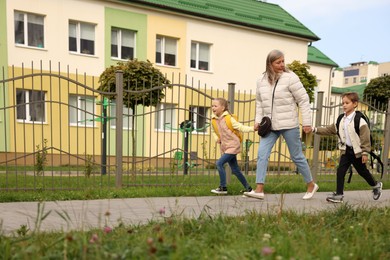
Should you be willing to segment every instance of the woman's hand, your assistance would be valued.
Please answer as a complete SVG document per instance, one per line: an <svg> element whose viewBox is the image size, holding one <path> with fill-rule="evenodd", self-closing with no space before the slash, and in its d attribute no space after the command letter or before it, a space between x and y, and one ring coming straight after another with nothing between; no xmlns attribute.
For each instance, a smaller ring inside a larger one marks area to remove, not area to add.
<svg viewBox="0 0 390 260"><path fill-rule="evenodd" d="M362 155L362 163L364 164L368 162L368 156L366 155Z"/></svg>

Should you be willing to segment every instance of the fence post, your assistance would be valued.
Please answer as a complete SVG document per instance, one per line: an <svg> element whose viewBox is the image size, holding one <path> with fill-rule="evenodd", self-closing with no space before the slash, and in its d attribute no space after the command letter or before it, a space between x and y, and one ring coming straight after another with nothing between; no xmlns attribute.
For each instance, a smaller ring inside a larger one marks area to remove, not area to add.
<svg viewBox="0 0 390 260"><path fill-rule="evenodd" d="M123 158L123 114L123 71L116 71L116 132L116 183L116 188L122 188L122 179L123 169L122 164Z"/></svg>
<svg viewBox="0 0 390 260"><path fill-rule="evenodd" d="M235 87L235 83L228 83L228 108L231 114L232 113L233 115L234 111L234 101ZM232 172L230 167L226 167L227 164L225 164L225 166L226 172L226 180L228 185L231 181L231 178Z"/></svg>
<svg viewBox="0 0 390 260"><path fill-rule="evenodd" d="M390 98L388 101L386 113L385 122L385 128L384 130L385 134L384 143L384 147L382 155L382 159L384 166L384 174L388 174L388 162L390 139Z"/></svg>
<svg viewBox="0 0 390 260"><path fill-rule="evenodd" d="M318 171L318 160L319 154L320 140L320 136L318 135L314 135L313 152L313 158L311 170L314 180L316 180ZM321 124L322 119L323 101L324 92L320 90L317 94L317 98L316 101L317 103L315 111L315 126L320 126Z"/></svg>

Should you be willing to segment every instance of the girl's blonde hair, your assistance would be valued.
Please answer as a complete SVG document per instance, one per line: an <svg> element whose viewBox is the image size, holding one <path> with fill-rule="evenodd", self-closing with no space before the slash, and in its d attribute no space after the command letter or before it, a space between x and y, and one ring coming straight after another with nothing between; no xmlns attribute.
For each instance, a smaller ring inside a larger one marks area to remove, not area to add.
<svg viewBox="0 0 390 260"><path fill-rule="evenodd" d="M218 101L220 105L224 107L224 111L229 111L228 107L229 103L225 98L213 98L214 101Z"/></svg>

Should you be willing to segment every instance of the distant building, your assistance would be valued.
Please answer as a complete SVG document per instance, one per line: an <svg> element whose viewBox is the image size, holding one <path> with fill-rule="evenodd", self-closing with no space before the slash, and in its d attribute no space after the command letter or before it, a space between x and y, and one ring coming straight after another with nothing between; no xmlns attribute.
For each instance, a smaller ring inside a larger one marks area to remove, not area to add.
<svg viewBox="0 0 390 260"><path fill-rule="evenodd" d="M354 91L359 93L360 97L363 97L364 90L368 83L373 79L382 76L390 75L390 62L380 63L374 61L366 62L362 61L362 62L351 63L349 67L341 68L337 68L333 70L331 79L332 91L331 89L332 94L337 95L341 94L348 91Z"/></svg>

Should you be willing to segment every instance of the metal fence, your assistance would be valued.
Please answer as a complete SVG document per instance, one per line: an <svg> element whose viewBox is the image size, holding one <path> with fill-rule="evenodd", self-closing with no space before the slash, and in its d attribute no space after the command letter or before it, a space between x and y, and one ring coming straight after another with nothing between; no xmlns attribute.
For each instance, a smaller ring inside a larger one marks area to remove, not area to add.
<svg viewBox="0 0 390 260"><path fill-rule="evenodd" d="M116 93L99 91L99 82L97 78L70 72L58 66L58 72L53 73L51 68L44 70L41 65L39 69L11 68L6 77L4 70L0 85L0 190L60 190L138 186L165 186L170 187L188 185L217 185L219 177L215 167L215 162L220 156L219 148L214 139L210 127L212 97L223 97L229 100L230 111L238 116L239 121L247 125L254 125L255 97L252 92L236 91L233 83L228 84L227 91L215 89L178 75L171 75L172 84L161 86L146 86L143 90L134 92L123 88L123 73L116 72ZM303 147L315 177L335 173L339 153L332 143L331 139L323 139L317 136L302 134ZM372 119L377 139L378 150L387 166L389 139L389 114L379 107L374 107L362 101L359 108L366 111ZM241 170L254 181L259 137L254 132L244 134L242 152L238 157ZM280 138L273 149L269 162L268 172L275 175L296 174L295 167L291 160L284 139ZM313 124L318 126L333 123L340 112L340 100L323 100L323 93L319 92L313 108ZM144 93L144 99L132 108L125 107L124 94L130 99L132 94L138 94ZM165 94L158 97L159 101L156 106L149 106L148 99L153 91L160 91Z"/></svg>

